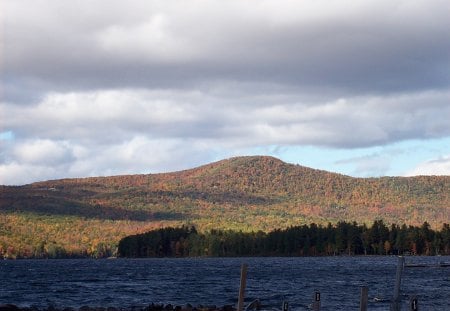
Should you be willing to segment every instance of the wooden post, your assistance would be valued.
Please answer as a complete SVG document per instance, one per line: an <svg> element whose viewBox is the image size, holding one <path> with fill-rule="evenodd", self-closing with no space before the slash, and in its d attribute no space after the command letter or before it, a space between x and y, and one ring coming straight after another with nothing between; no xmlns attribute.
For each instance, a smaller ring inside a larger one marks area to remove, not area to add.
<svg viewBox="0 0 450 311"><path fill-rule="evenodd" d="M399 255L398 260L396 275L396 280L394 290L394 294L392 303L391 308L391 310L395 311L399 311L400 309L401 304L400 293L401 281L404 265L404 257Z"/></svg>
<svg viewBox="0 0 450 311"><path fill-rule="evenodd" d="M248 265L244 263L241 267L241 272L240 285L238 301L238 306L237 311L242 311L243 309L244 300L244 296L246 284L247 273L247 269Z"/></svg>
<svg viewBox="0 0 450 311"><path fill-rule="evenodd" d="M320 301L321 297L320 299L320 293L319 291L315 291L314 295L313 299L314 297L313 307L313 311L320 311L321 304Z"/></svg>
<svg viewBox="0 0 450 311"><path fill-rule="evenodd" d="M289 311L289 305L287 301L283 301L282 306L282 311Z"/></svg>
<svg viewBox="0 0 450 311"><path fill-rule="evenodd" d="M360 311L367 311L368 305L368 288L367 286L363 286L362 288L361 286L360 304Z"/></svg>
<svg viewBox="0 0 450 311"><path fill-rule="evenodd" d="M417 296L412 296L410 300L410 311L418 311L418 301Z"/></svg>

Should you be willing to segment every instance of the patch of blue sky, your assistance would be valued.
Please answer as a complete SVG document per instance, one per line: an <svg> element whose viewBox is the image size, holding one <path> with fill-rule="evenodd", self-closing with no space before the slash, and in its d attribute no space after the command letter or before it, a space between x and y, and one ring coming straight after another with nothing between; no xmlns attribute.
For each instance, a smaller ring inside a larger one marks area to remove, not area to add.
<svg viewBox="0 0 450 311"><path fill-rule="evenodd" d="M253 154L265 154L274 156L286 162L343 174L356 177L402 176L415 169L418 165L427 161L450 155L450 137L428 140L409 140L381 146L377 146L365 148L345 149L341 149L311 146L274 146L254 148L251 152Z"/></svg>
<svg viewBox="0 0 450 311"><path fill-rule="evenodd" d="M14 133L11 131L3 131L5 132L0 132L0 140L13 140L14 138Z"/></svg>

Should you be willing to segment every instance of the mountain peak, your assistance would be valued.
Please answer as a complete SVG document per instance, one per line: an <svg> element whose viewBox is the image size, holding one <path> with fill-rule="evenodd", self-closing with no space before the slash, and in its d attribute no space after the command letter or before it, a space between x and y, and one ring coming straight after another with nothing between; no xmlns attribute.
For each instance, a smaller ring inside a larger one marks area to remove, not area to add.
<svg viewBox="0 0 450 311"><path fill-rule="evenodd" d="M165 215L188 215L188 220L213 218L227 210L235 210L235 214L227 215L233 218L240 213L248 213L242 209L255 209L252 215L260 217L262 222L273 222L280 225L297 221L312 222L335 222L339 220L366 222L380 218L388 222L401 222L417 224L425 220L436 225L443 222L450 222L450 176L439 176L372 178L355 178L293 164L289 164L270 156L240 156L219 161L188 170L169 173L57 180L37 183L21 187L4 187L0 190L3 196L0 200L0 209L42 212L50 211L81 214L86 210L94 216L101 210L104 215L111 211L119 215L134 215L127 210L138 210L145 214L161 213ZM244 222L253 222L248 214Z"/></svg>

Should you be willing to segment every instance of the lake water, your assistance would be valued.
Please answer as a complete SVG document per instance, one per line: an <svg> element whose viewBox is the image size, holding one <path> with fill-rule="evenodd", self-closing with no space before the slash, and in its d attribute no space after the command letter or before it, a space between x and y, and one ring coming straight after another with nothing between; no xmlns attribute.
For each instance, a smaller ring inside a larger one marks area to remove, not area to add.
<svg viewBox="0 0 450 311"><path fill-rule="evenodd" d="M246 293L246 302L259 298L265 310L279 310L283 301L288 301L291 310L308 310L315 291L320 291L322 310L359 310L360 286L369 286L369 310L389 310L389 301L393 295L397 262L397 257L308 257L306 258L199 258L165 259L63 260L36 260L0 261L0 303L11 303L21 306L36 306L42 308L52 305L56 307L107 306L128 308L156 303L179 305L236 305L239 290L240 268L242 263L248 263L248 273ZM402 280L402 310L408 310L409 297L417 294L420 310L450 310L450 268L405 268ZM419 263L436 264L442 261L450 263L450 257L406 257L406 263ZM387 301L373 301L382 299Z"/></svg>

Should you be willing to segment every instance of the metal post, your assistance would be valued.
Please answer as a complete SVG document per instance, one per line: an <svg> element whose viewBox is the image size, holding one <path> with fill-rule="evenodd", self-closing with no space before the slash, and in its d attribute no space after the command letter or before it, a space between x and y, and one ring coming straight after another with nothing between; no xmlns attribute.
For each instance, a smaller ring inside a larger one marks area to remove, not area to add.
<svg viewBox="0 0 450 311"><path fill-rule="evenodd" d="M392 303L391 308L391 310L395 311L399 311L400 310L401 302L400 295L401 281L404 265L404 257L399 255L398 260L396 275L396 280L394 290L394 294Z"/></svg>
<svg viewBox="0 0 450 311"><path fill-rule="evenodd" d="M368 305L368 288L367 286L363 286L362 288L361 286L360 304L360 311L367 311Z"/></svg>
<svg viewBox="0 0 450 311"><path fill-rule="evenodd" d="M321 296L320 298L320 293L319 291L315 291L314 295L313 310L314 311L320 311L321 304L320 302Z"/></svg>
<svg viewBox="0 0 450 311"><path fill-rule="evenodd" d="M242 311L243 309L244 300L244 296L246 284L247 273L247 269L248 265L246 264L242 264L241 269L240 289L239 291L238 306L237 311Z"/></svg>

